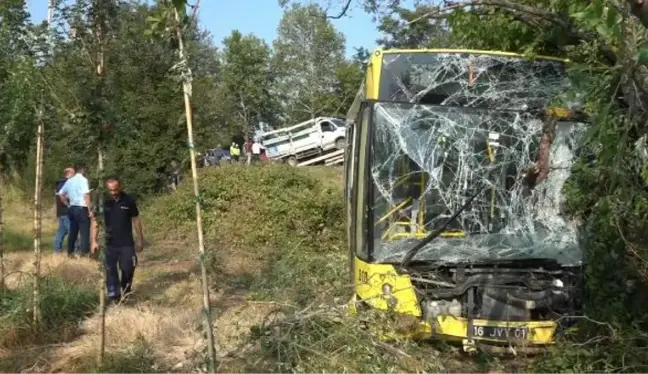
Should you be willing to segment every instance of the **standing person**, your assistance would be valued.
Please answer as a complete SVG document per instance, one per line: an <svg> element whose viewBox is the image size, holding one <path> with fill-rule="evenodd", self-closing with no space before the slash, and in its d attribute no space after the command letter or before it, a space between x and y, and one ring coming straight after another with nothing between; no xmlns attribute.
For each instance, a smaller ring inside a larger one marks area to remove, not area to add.
<svg viewBox="0 0 648 374"><path fill-rule="evenodd" d="M251 147L252 149L252 161L256 163L260 161L261 150L262 148L261 144L256 140L255 140Z"/></svg>
<svg viewBox="0 0 648 374"><path fill-rule="evenodd" d="M238 144L234 142L232 142L232 144L230 147L230 155L233 161L235 162L239 162L240 155L241 151Z"/></svg>
<svg viewBox="0 0 648 374"><path fill-rule="evenodd" d="M249 165L251 164L252 154L252 143L249 138L247 136L244 145L244 149L246 157L246 164Z"/></svg>
<svg viewBox="0 0 648 374"><path fill-rule="evenodd" d="M112 303L119 303L123 297L132 292L132 285L135 268L137 264L137 253L143 250L143 240L142 226L136 201L132 196L122 191L119 179L115 178L108 178L105 183L106 189L109 195L104 202L104 225L106 237L105 259L107 294ZM92 230L92 254L96 253L99 249L98 236L98 227L96 219L93 219ZM136 239L133 238L133 227L136 233ZM121 273L121 280L118 271L118 266Z"/></svg>
<svg viewBox="0 0 648 374"><path fill-rule="evenodd" d="M68 214L68 207L60 197L58 193L69 178L71 178L74 174L74 168L67 168L63 170L64 177L56 181L55 190L55 205L56 215L58 222L58 228L55 237L53 249L55 254L61 254L63 242L70 230L70 222Z"/></svg>
<svg viewBox="0 0 648 374"><path fill-rule="evenodd" d="M70 222L70 228L68 240L68 256L74 255L76 242L79 235L81 240L79 251L81 255L88 255L90 247L90 219L93 215L89 184L85 176L86 172L85 165L78 164L74 166L75 175L68 179L58 193L59 197L68 208L68 214Z"/></svg>

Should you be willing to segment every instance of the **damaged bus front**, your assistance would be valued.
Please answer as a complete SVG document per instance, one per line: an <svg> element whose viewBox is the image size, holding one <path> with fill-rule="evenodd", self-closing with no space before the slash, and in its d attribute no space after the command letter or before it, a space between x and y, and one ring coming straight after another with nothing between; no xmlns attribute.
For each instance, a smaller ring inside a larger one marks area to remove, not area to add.
<svg viewBox="0 0 648 374"><path fill-rule="evenodd" d="M438 50L404 51L375 51L369 63L361 100L357 100L354 124L349 128L346 170L346 193L348 204L350 260L355 288L354 304L393 311L411 322L407 335L421 337L430 336L461 341L466 349L487 345L491 349L552 344L557 328L581 309L583 282L583 254L578 224L563 213L563 186L569 176L584 126L563 98L569 87L564 62L551 58L528 60L513 54L478 51L452 51ZM552 105L562 98L559 109Z"/></svg>

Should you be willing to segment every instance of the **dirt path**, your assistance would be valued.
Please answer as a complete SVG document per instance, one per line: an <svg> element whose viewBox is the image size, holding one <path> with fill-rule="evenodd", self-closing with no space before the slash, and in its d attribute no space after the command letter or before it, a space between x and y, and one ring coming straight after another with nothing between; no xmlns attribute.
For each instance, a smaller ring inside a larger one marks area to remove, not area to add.
<svg viewBox="0 0 648 374"><path fill-rule="evenodd" d="M134 293L121 305L108 309L106 319L106 349L107 357L119 352L125 352L145 340L157 367L150 367L151 371L168 370L182 372L190 371L195 365L203 362L205 343L203 336L202 298L197 260L192 259L185 243L159 242L146 249L141 255L134 282ZM249 301L245 292L227 287L212 290L211 296L218 353L221 358L221 364L225 364L247 345L247 336L252 326L261 322L275 308L273 304ZM94 315L84 321L76 338L65 343L44 347L33 347L30 352L31 361L25 359L21 370L27 372L84 372L91 368L98 348L98 316ZM97 282L99 275L98 263L92 260L76 259L46 254L43 260L43 274L52 274L74 284ZM15 286L24 281L24 274L31 271L32 252L14 252L9 255L6 262L7 269L15 274L8 278L8 283ZM228 370L236 369L228 366Z"/></svg>

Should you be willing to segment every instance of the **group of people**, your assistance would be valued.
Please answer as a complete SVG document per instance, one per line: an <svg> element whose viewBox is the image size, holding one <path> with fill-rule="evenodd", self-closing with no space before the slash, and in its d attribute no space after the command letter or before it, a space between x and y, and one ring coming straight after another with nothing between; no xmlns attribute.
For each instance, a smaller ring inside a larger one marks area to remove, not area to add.
<svg viewBox="0 0 648 374"><path fill-rule="evenodd" d="M252 162L257 162L261 160L264 147L260 142L247 140L244 144L245 153L246 157L246 162L249 166ZM240 162L241 151L240 147L236 142L232 142L229 150L232 161L236 162Z"/></svg>
<svg viewBox="0 0 648 374"><path fill-rule="evenodd" d="M135 199L121 189L121 181L116 177L110 177L104 181L107 194L103 201L103 223L105 234L105 244L104 257L106 276L107 293L111 303L119 303L126 294L132 293L132 283L137 260L137 253L142 251L144 247L143 231L138 209ZM75 165L74 168L66 168L62 179L57 182L55 187L56 209L58 228L54 243L54 252L60 255L63 251L63 241L67 235L67 256L88 256L99 252L99 223L84 165ZM77 252L77 240L81 237ZM132 236L135 229L136 237ZM121 272L120 278L118 267Z"/></svg>

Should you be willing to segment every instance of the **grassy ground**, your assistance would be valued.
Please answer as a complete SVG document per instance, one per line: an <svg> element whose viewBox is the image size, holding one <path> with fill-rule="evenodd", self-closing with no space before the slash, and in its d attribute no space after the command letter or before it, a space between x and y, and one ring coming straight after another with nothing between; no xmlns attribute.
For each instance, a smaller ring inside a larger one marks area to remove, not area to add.
<svg viewBox="0 0 648 374"><path fill-rule="evenodd" d="M203 171L201 179L208 267L220 372L504 372L526 370L528 361L524 359L502 360L486 356L466 357L456 347L426 342L385 342L345 312L346 302L351 293L348 279L344 229L345 225L341 170L331 168L294 168L275 166L250 168L226 167ZM108 310L106 321L106 359L102 367L95 364L98 343L97 290L100 281L99 264L92 260L69 259L48 254L43 259L45 323L40 328L30 323L31 219L29 208L11 199L5 208L6 222L13 238L7 243L11 250L5 265L12 274L7 279L8 290L0 295L0 372L183 372L204 370L206 351L201 305L193 199L190 186L182 186L177 193L146 202L142 208L145 233L150 244L141 256L135 279L134 294L122 305ZM50 211L44 233L51 238L56 227ZM389 323L385 316L368 316L380 323Z"/></svg>

